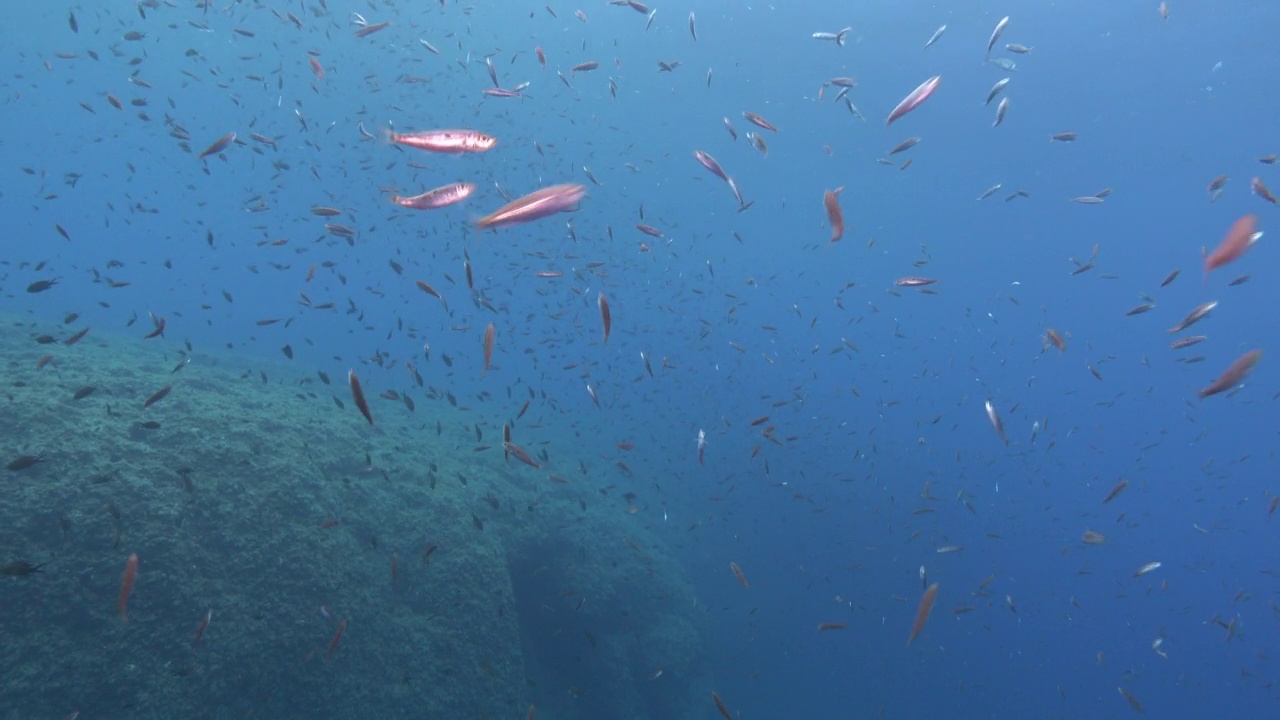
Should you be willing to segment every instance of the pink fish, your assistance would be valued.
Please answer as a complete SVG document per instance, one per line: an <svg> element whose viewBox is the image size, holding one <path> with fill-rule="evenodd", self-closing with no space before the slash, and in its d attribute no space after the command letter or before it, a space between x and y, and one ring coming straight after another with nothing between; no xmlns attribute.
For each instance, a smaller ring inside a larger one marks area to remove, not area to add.
<svg viewBox="0 0 1280 720"><path fill-rule="evenodd" d="M426 151L447 154L480 153L492 148L498 143L495 137L474 130L456 129L442 129L408 133L398 133L388 130L387 137L388 141Z"/></svg>
<svg viewBox="0 0 1280 720"><path fill-rule="evenodd" d="M391 195L391 202L406 208L417 209L421 210L442 208L462 201L469 197L476 188L475 184L459 182L439 187L415 196L406 197L395 194Z"/></svg>
<svg viewBox="0 0 1280 720"><path fill-rule="evenodd" d="M485 229L518 224L546 217L561 212L574 210L585 195L585 186L578 184L563 184L543 188L509 203L476 221L477 228Z"/></svg>
<svg viewBox="0 0 1280 720"><path fill-rule="evenodd" d="M941 76L933 76L920 85L903 99L890 113L886 121L886 126L890 125L895 121L913 110L931 96L941 82Z"/></svg>

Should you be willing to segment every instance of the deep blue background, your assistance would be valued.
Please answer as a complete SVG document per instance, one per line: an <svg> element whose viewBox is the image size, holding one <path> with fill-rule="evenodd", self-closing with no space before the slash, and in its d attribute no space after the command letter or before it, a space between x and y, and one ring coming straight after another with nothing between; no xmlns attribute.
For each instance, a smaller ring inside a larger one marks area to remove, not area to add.
<svg viewBox="0 0 1280 720"><path fill-rule="evenodd" d="M79 35L67 29L65 1L10 7L4 35L3 309L53 319L75 310L99 333L149 331L148 311L169 317L168 340L274 358L289 342L303 371L361 369L368 392L410 388L402 367L382 372L366 362L377 351L418 364L430 384L471 400L485 390L505 401L481 406L495 428L532 388L550 398L538 440L560 464L615 455L614 442L638 443L642 511L683 546L715 629L718 693L746 717L1120 717L1131 713L1115 688L1127 687L1155 717L1266 716L1276 704L1276 531L1266 507L1276 491L1272 357L1265 357L1242 391L1199 402L1194 394L1247 349L1270 349L1276 330L1271 237L1202 284L1201 256L1243 212L1275 213L1247 189L1254 174L1280 189L1280 175L1256 158L1280 151L1276 130L1279 6L1268 2L1173 3L1165 22L1152 2L661 3L649 32L642 14L597 2L548 14L540 2L403 3L393 7L331 1L324 17L314 2L278 4L304 20L303 32L253 3L148 10L143 21L132 2L78 3ZM585 165L601 180L576 213L482 235L469 222L503 203L494 182L513 194L584 178ZM360 138L358 121L371 131L471 126L500 138L486 155L438 158ZM395 209L380 185L410 194L459 179L481 186L468 204L429 214ZM994 55L1014 58L1008 118L995 130L985 93L1005 73L982 61L989 31L1004 14L1013 17ZM1167 330L1200 302L1217 299L1220 307L1191 332L1209 334L1200 364L1178 364ZM767 159L723 130L722 116L746 133L745 109L775 123ZM886 130L882 119L908 90L935 73L945 78L933 98ZM941 586L932 619L910 648L904 645L920 594L919 566ZM202 163L169 134L166 117L189 132L194 153L232 129L247 143ZM692 159L694 148L712 153L756 204L740 215L728 189ZM327 237L311 205L337 205L360 234L354 246ZM817 91L829 78L847 75L866 124ZM490 54L505 86L531 80L526 99L482 99ZM821 192L839 186L848 230L830 246ZM490 321L499 329L494 369L479 382L481 330ZM470 302L462 273L466 250L496 315ZM875 161L910 135L922 137L905 171ZM902 275L937 277L936 295L889 291ZM602 345L594 296L603 288L613 309L613 337ZM392 27L360 40L346 20L351 9ZM1001 412L1012 443L1004 448L983 415L988 398ZM563 86L553 73L594 58L601 66ZM412 286L428 280L448 296L452 317ZM1231 176L1223 197L1211 205L1204 186L1217 174ZM54 292L28 296L25 286L47 276L62 278ZM1066 353L1042 350L1046 327L1067 337ZM809 36L853 26L845 48ZM1069 258L1086 259L1097 244L1097 268L1076 277ZM296 304L299 290L336 311L308 313ZM747 424L769 414L781 447ZM1068 202L1107 187L1115 192L1097 207ZM1126 318L1146 292L1156 299L1152 313ZM666 240L639 235L640 209ZM328 75L316 82L306 52L317 51ZM113 290L94 280L93 269L132 285ZM1130 487L1105 507L1099 501L1122 477ZM248 140L250 131L279 138L275 151ZM705 467L696 462L698 429L708 433ZM1081 544L1086 528L1109 536L1101 547ZM727 569L732 559L752 581L745 591ZM1026 57L998 50L1011 41L1035 47ZM848 622L847 630L817 634L818 622ZM1154 559L1164 567L1135 580L1133 570ZM1213 619L1239 618L1233 641ZM688 37L687 11L697 11L699 40ZM1048 140L1066 129L1081 134L1071 145ZM606 277L573 274L603 260ZM257 319L293 317L292 325L255 326ZM945 22L946 34L928 51L921 46ZM674 73L657 73L657 60L682 62ZM639 352L650 355L658 378L645 375ZM542 269L566 271L558 281L534 278ZM544 47L550 67L538 69L533 47ZM1157 284L1176 267L1184 274L1163 290ZM260 194L271 211L247 213ZM129 84L133 70L154 89Z"/></svg>

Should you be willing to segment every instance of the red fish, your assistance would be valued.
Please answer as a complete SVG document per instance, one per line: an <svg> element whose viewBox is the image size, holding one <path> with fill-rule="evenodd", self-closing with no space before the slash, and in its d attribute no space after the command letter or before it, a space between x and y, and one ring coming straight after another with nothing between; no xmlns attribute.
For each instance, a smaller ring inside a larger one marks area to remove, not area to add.
<svg viewBox="0 0 1280 720"><path fill-rule="evenodd" d="M1280 204L1276 197L1272 194L1263 182L1260 177L1254 177L1251 182L1251 186L1254 193L1264 200L1274 205Z"/></svg>
<svg viewBox="0 0 1280 720"><path fill-rule="evenodd" d="M918 607L917 614L911 632L907 641L907 645L911 644L923 627L930 613L935 601L938 588L938 584L934 582L924 593Z"/></svg>
<svg viewBox="0 0 1280 720"><path fill-rule="evenodd" d="M1206 279L1210 271L1239 259L1256 241L1256 227L1257 215L1247 214L1237 220L1232 226L1217 248L1213 252L1206 255L1204 261L1204 272Z"/></svg>
<svg viewBox="0 0 1280 720"><path fill-rule="evenodd" d="M355 37L362 38L377 32L390 26L391 22L381 22L367 25L354 32Z"/></svg>
<svg viewBox="0 0 1280 720"><path fill-rule="evenodd" d="M605 295L602 291L598 296L598 304L601 315L604 343L607 343L611 328L611 315L609 305Z"/></svg>
<svg viewBox="0 0 1280 720"><path fill-rule="evenodd" d="M138 557L136 553L132 553L128 558L120 590L118 604L118 611L122 621L127 623L127 605L135 582L138 566Z"/></svg>
<svg viewBox="0 0 1280 720"><path fill-rule="evenodd" d="M573 211L585 195L585 186L578 184L561 184L540 189L505 205L492 213L477 220L476 225L480 230L518 224L546 217L561 212Z"/></svg>
<svg viewBox="0 0 1280 720"><path fill-rule="evenodd" d="M456 129L442 129L408 133L399 133L388 131L388 141L426 151L448 154L479 153L493 148L498 142L495 137L474 130Z"/></svg>
<svg viewBox="0 0 1280 720"><path fill-rule="evenodd" d="M759 127L773 132L777 132L777 128L761 116L752 112L744 111L742 114L747 121Z"/></svg>
<svg viewBox="0 0 1280 720"><path fill-rule="evenodd" d="M340 623L326 652L325 656L326 660L330 657L344 634L347 624L347 620L343 619Z"/></svg>
<svg viewBox="0 0 1280 720"><path fill-rule="evenodd" d="M1262 351L1255 349L1246 353L1231 364L1232 365L1208 386L1198 392L1198 397L1202 399L1222 392L1232 388L1243 380L1262 356Z"/></svg>
<svg viewBox="0 0 1280 720"><path fill-rule="evenodd" d="M367 420L370 425L375 424L360 383L353 370L349 370L348 378L353 400L357 407Z"/></svg>
<svg viewBox="0 0 1280 720"><path fill-rule="evenodd" d="M151 339L159 336L163 336L167 323L165 318L152 315L152 319L154 328L152 332L144 336L143 339Z"/></svg>
<svg viewBox="0 0 1280 720"><path fill-rule="evenodd" d="M69 346L73 345L85 336L89 332L89 328L85 328L74 335L70 337L65 341L65 345Z"/></svg>
<svg viewBox="0 0 1280 720"><path fill-rule="evenodd" d="M891 112L886 121L886 127L916 108L931 96L941 82L941 76L934 76L925 81L904 98Z"/></svg>
<svg viewBox="0 0 1280 720"><path fill-rule="evenodd" d="M312 70L317 79L323 79L325 76L325 71L321 64L316 57L310 56L308 59Z"/></svg>
<svg viewBox="0 0 1280 720"><path fill-rule="evenodd" d="M504 453L509 453L522 462L536 469L540 468L540 464L536 461L521 447L511 442L503 442Z"/></svg>
<svg viewBox="0 0 1280 720"><path fill-rule="evenodd" d="M476 188L475 184L459 182L436 188L415 196L406 197L393 194L390 199L394 203L406 208L423 210L428 209L439 209L462 201L469 197Z"/></svg>
<svg viewBox="0 0 1280 720"><path fill-rule="evenodd" d="M158 402L169 394L173 386L166 386L156 392L145 401L143 408L145 409Z"/></svg>
<svg viewBox="0 0 1280 720"><path fill-rule="evenodd" d="M236 140L236 132L228 132L209 146L199 154L199 160L211 155L220 153Z"/></svg>
<svg viewBox="0 0 1280 720"><path fill-rule="evenodd" d="M830 223L832 228L831 243L837 242L842 238L844 231L844 222L841 208L838 199L839 193L843 190L843 186L833 190L824 191L823 203Z"/></svg>
<svg viewBox="0 0 1280 720"><path fill-rule="evenodd" d="M492 322L486 326L484 337L484 356L481 376L482 378L489 368L492 356L494 343L495 329Z"/></svg>

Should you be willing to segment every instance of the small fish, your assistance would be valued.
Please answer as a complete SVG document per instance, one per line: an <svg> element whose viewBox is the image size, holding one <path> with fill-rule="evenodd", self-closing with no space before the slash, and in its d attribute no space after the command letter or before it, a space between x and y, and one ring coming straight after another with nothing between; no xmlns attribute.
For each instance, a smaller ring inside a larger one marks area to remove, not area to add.
<svg viewBox="0 0 1280 720"><path fill-rule="evenodd" d="M1236 360L1216 379L1208 386L1198 392L1199 399L1203 399L1212 395L1220 393L1237 385L1246 377L1262 356L1262 351L1256 349L1247 352Z"/></svg>
<svg viewBox="0 0 1280 720"><path fill-rule="evenodd" d="M133 552L127 560L126 566L119 593L118 604L118 612L123 623L127 621L127 609L128 601L135 583L139 562L137 554Z"/></svg>
<svg viewBox="0 0 1280 720"><path fill-rule="evenodd" d="M998 95L1000 94L1010 81L1012 78L1003 78L995 83L990 90L985 103L987 106Z"/></svg>
<svg viewBox="0 0 1280 720"><path fill-rule="evenodd" d="M925 590L920 601L917 611L916 617L906 644L909 646L919 633L925 624L934 604L938 589L938 583L934 583Z"/></svg>
<svg viewBox="0 0 1280 720"><path fill-rule="evenodd" d="M1218 301L1209 301L1198 306L1189 313L1179 324L1174 327L1169 329L1169 333L1177 333L1189 327L1205 317L1217 306Z"/></svg>
<svg viewBox="0 0 1280 720"><path fill-rule="evenodd" d="M1149 562L1138 568L1133 574L1135 578L1155 570L1162 566L1162 562Z"/></svg>
<svg viewBox="0 0 1280 720"><path fill-rule="evenodd" d="M208 156L222 152L226 148L235 141L237 136L235 132L229 132L218 139L199 154L198 159L203 159Z"/></svg>
<svg viewBox="0 0 1280 720"><path fill-rule="evenodd" d="M440 129L408 133L397 133L389 130L386 137L389 142L431 152L447 154L480 153L493 148L498 143L497 138L475 130L459 129Z"/></svg>
<svg viewBox="0 0 1280 720"><path fill-rule="evenodd" d="M987 55L989 56L992 49L1006 28L1010 20L1010 16L1005 16L998 22L990 36L987 49Z"/></svg>
<svg viewBox="0 0 1280 720"><path fill-rule="evenodd" d="M611 315L608 301L604 293L600 292L598 295L598 305L601 316L603 335L603 342L607 344L611 328Z"/></svg>
<svg viewBox="0 0 1280 720"><path fill-rule="evenodd" d="M924 45L924 49L928 48L938 41L946 30L948 25L944 25L940 26Z"/></svg>
<svg viewBox="0 0 1280 720"><path fill-rule="evenodd" d="M745 588L749 589L749 585L748 581L740 567L736 562L730 562L730 568L740 584Z"/></svg>
<svg viewBox="0 0 1280 720"><path fill-rule="evenodd" d="M985 403L986 413L991 424L1000 437L1005 446L1009 446L1009 441L1007 437L1001 420L994 406L989 399Z"/></svg>
<svg viewBox="0 0 1280 720"><path fill-rule="evenodd" d="M1003 97L998 105L995 118L992 127L998 127L1003 123L1009 106L1010 101L1008 97Z"/></svg>
<svg viewBox="0 0 1280 720"><path fill-rule="evenodd" d="M834 41L839 48L844 46L847 35L851 30L851 27L847 27L837 32L814 32L811 36L813 39L825 41Z"/></svg>
<svg viewBox="0 0 1280 720"><path fill-rule="evenodd" d="M349 384L352 397L354 403L370 425L375 424L364 394L360 382L353 369L350 369L348 376Z"/></svg>
<svg viewBox="0 0 1280 720"><path fill-rule="evenodd" d="M886 126L890 125L895 121L918 107L935 92L942 79L939 75L930 78L922 83L898 103L886 119Z"/></svg>
<svg viewBox="0 0 1280 720"><path fill-rule="evenodd" d="M486 373L490 365L494 345L495 331L494 323L490 322L486 327L484 335L483 346L484 350L483 363L481 378Z"/></svg>
<svg viewBox="0 0 1280 720"><path fill-rule="evenodd" d="M833 190L824 191L823 203L832 231L829 243L838 242L842 237L845 229L842 209L839 203L838 195L844 188L842 186Z"/></svg>

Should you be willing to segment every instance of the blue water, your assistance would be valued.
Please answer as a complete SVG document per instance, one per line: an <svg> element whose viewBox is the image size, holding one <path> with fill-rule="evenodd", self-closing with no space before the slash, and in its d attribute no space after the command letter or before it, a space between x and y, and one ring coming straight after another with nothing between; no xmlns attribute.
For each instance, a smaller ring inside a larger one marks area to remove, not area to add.
<svg viewBox="0 0 1280 720"><path fill-rule="evenodd" d="M407 361L473 411L490 444L533 391L537 424L514 437L565 475L591 464L590 486L636 492L634 519L663 544L697 599L686 611L708 627L699 682L643 717L718 717L709 689L739 718L1131 717L1122 687L1156 717L1267 717L1276 706L1277 570L1275 555L1274 375L1267 355L1239 389L1200 401L1195 395L1246 351L1274 345L1271 206L1249 190L1253 176L1280 189L1276 168L1257 159L1280 151L1275 40L1280 7L1268 2L1171 3L1166 21L1153 3L654 3L655 17L597 1L579 6L520 2L306 3L30 3L10 8L4 38L3 312L53 324L73 310L98 338L138 339L162 315L169 349L227 353L278 367L288 343L298 379L324 370L347 407L325 406L364 431L340 380L354 367L370 397L392 389L429 403L400 367ZM493 232L476 231L473 221L514 197L561 182L588 186L580 210ZM387 129L473 128L499 138L490 152L451 158L388 145L380 136ZM506 717L601 717L608 700L568 703L566 687L522 688ZM1201 280L1202 257L1244 213L1256 213L1266 236L1242 258ZM399 209L386 200L462 179L479 187L465 204L426 213ZM931 75L944 77L935 95L886 130L884 119L902 97ZM1209 340L1176 352L1169 329L1200 302L1220 304L1188 332ZM384 678L352 661L328 682L374 694ZM741 213L730 189L692 159L695 148L713 154L752 204ZM128 717L119 706L89 714L93 698L71 698L38 717ZM840 186L846 235L832 244L821 193ZM938 582L937 604L917 638L906 644L924 586ZM504 87L531 82L521 99L486 98L488 56ZM327 236L316 205L338 207L355 241ZM991 56L1017 62L1011 73L983 61L988 35L1003 15L1012 18ZM1009 113L998 129L986 91L1005 76ZM431 443L434 419L401 426L403 444ZM856 119L826 81L852 75ZM483 327L496 325L493 367L481 378ZM230 130L241 142L201 162L195 154ZM603 291L612 309L612 334L604 344L595 299ZM903 275L937 279L928 294L892 285ZM390 27L357 39L351 11ZM983 411L990 400L1010 439L1003 445ZM117 575L99 577L109 623ZM809 36L852 26L844 47ZM417 278L442 291L451 312L412 285ZM1205 188L1219 174L1231 178L1214 203ZM1049 327L1066 338L1065 353L1044 346ZM778 133L750 126L743 110L768 118ZM748 129L764 134L767 158L745 140ZM57 277L53 290L28 294L29 283ZM910 135L918 146L877 163ZM1111 188L1101 205L1069 201ZM464 253L474 269L475 293L465 286ZM1086 529L1107 536L1097 547L1081 542ZM312 74L307 51L316 52L326 77ZM1128 487L1107 505L1101 501L1121 479Z"/></svg>

